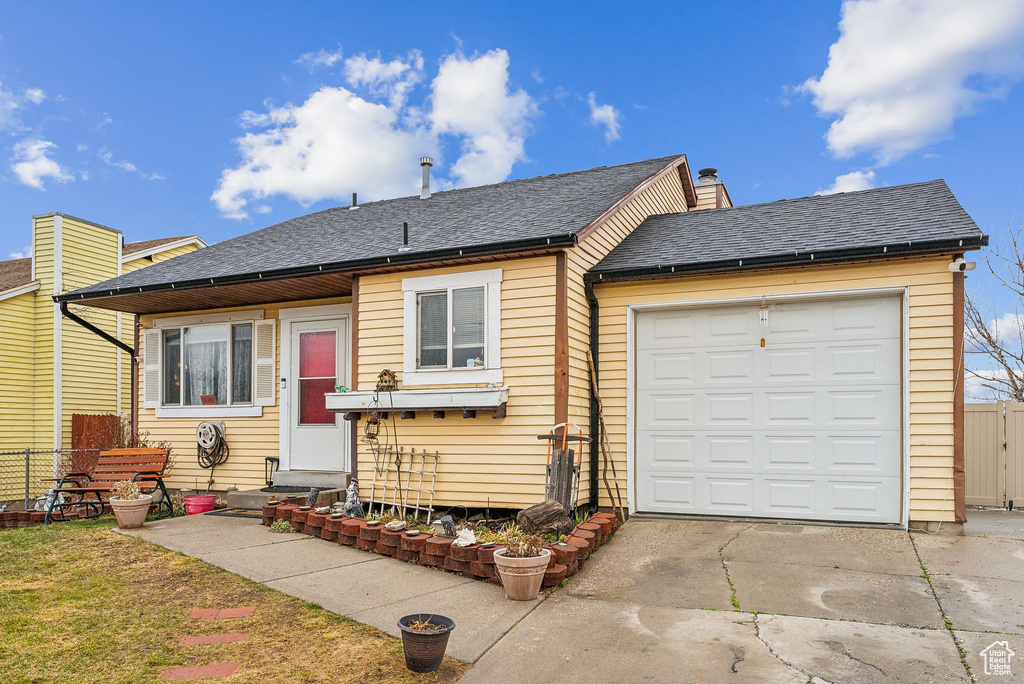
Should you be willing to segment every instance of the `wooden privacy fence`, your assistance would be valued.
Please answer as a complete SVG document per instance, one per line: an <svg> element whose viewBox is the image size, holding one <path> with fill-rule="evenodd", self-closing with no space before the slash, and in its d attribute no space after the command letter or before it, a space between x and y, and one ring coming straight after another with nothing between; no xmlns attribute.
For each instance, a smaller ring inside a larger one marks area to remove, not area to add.
<svg viewBox="0 0 1024 684"><path fill-rule="evenodd" d="M1013 502L1024 507L1024 403L1000 401L991 403L965 405L965 467L966 503L970 505L993 506L1006 506Z"/></svg>

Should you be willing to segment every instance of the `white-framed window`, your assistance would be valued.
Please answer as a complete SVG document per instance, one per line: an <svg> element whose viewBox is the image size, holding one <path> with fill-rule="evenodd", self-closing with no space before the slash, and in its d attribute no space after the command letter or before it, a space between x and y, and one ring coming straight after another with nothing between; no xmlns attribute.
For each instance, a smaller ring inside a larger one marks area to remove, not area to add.
<svg viewBox="0 0 1024 684"><path fill-rule="evenodd" d="M503 382L503 375L500 366L500 289L502 277L501 268L444 275L407 278L402 281L404 296L404 362L403 385L408 386L432 384L482 384Z"/></svg>
<svg viewBox="0 0 1024 684"><path fill-rule="evenodd" d="M275 404L275 320L239 320L233 316L230 320L214 321L167 320L144 333L144 407L157 409L157 416L205 417L226 416L257 416L262 414L262 406Z"/></svg>

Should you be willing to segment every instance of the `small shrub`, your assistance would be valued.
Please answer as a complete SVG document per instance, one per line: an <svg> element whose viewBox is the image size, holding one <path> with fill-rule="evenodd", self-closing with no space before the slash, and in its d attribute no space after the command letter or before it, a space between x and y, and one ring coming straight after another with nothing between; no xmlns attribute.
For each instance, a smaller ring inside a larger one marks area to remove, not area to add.
<svg viewBox="0 0 1024 684"><path fill-rule="evenodd" d="M530 535L522 534L517 536L511 537L505 542L506 548L504 556L514 558L534 558L542 555L544 542L543 538L538 535L532 534Z"/></svg>
<svg viewBox="0 0 1024 684"><path fill-rule="evenodd" d="M137 483L127 480L117 481L111 488L110 493L110 498L115 498L121 500L138 500L141 496L141 490Z"/></svg>
<svg viewBox="0 0 1024 684"><path fill-rule="evenodd" d="M277 519L270 527L271 532L284 533L292 532L294 531L293 527L289 521L284 519Z"/></svg>

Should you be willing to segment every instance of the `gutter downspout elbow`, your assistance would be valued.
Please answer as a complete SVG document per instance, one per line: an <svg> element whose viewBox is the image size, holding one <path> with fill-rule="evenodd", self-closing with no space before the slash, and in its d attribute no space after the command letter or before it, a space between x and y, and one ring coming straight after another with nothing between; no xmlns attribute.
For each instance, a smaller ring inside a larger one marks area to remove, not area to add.
<svg viewBox="0 0 1024 684"><path fill-rule="evenodd" d="M590 413L589 420L590 451L589 484L589 512L592 514L598 510L599 502L599 488L598 481L600 438L600 432L598 406L592 387L589 402ZM594 291L593 283L586 279L584 284L585 294L589 307L589 327L590 349L596 376L599 368L599 304Z"/></svg>

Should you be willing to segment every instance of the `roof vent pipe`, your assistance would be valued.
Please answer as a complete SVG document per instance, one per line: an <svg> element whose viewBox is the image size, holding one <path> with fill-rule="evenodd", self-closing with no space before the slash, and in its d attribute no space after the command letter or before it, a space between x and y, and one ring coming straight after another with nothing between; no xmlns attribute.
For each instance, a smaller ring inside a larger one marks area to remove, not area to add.
<svg viewBox="0 0 1024 684"><path fill-rule="evenodd" d="M357 199L357 193L353 191L352 195L352 199L351 206L354 207L358 206Z"/></svg>
<svg viewBox="0 0 1024 684"><path fill-rule="evenodd" d="M703 168L698 171L698 182L703 185L717 183L718 181L717 172L716 168L709 167L707 168Z"/></svg>
<svg viewBox="0 0 1024 684"><path fill-rule="evenodd" d="M420 164L422 168L422 182L420 199L427 199L431 197L430 186L430 168L433 162L432 158L424 156L420 158Z"/></svg>

